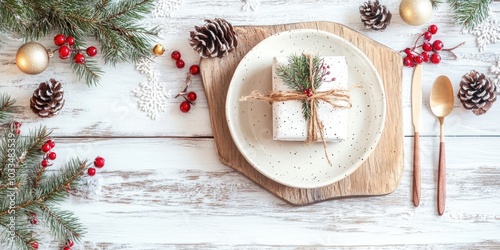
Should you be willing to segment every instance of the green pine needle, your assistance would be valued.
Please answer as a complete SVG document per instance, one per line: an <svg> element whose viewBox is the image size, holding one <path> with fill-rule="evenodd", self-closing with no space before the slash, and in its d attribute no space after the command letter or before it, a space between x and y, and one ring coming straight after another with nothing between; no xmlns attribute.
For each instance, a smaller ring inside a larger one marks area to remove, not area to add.
<svg viewBox="0 0 500 250"><path fill-rule="evenodd" d="M461 25L467 29L471 29L483 22L489 15L489 6L492 2L492 0L478 0L474 1L466 0L448 0L451 7L454 11L456 16L455 16L457 23Z"/></svg>
<svg viewBox="0 0 500 250"><path fill-rule="evenodd" d="M147 28L136 25L155 8L155 0L124 0L118 1L96 0L83 1L79 0L53 0L49 1L31 0L2 0L0 4L0 32L17 34L27 41L38 40L54 33L60 33L74 37L76 41L75 48L85 48L85 39L93 38L101 45L96 47L103 56L105 64L114 65L124 62L134 62L151 54L150 46L156 38L159 30L157 27ZM83 65L72 65L73 71L90 86L98 84L103 72L96 64L88 61Z"/></svg>
<svg viewBox="0 0 500 250"><path fill-rule="evenodd" d="M65 240L70 239L76 241L80 240L85 233L85 229L72 212L61 210L55 206L68 197L67 187L76 187L90 163L76 159L72 160L58 171L54 172L48 172L39 164L45 154L39 149L47 139L51 132L43 127L30 131L28 135L22 136L18 135L10 128L0 131L0 197L10 197L5 199L0 199L0 241L13 249L33 249L30 243L38 241L34 238L36 228L29 224L29 213L34 212L43 219L41 224L49 228L52 235L59 240ZM9 224L12 216L15 222L15 230L12 236ZM15 176L9 175L15 169Z"/></svg>
<svg viewBox="0 0 500 250"><path fill-rule="evenodd" d="M302 54L300 56L292 55L288 57L288 64L284 65L278 65L277 70L277 74L283 81L285 85L289 88L299 92L303 92L305 90L311 89L312 86L310 78L310 61L309 56ZM325 69L323 67L323 60L318 56L314 54L312 61L313 82L315 90L321 86L322 80L326 73ZM310 116L311 107L309 102L302 101L302 111L305 119L308 120Z"/></svg>
<svg viewBox="0 0 500 250"><path fill-rule="evenodd" d="M437 9L443 2L442 0L431 0L431 2L433 9Z"/></svg>
<svg viewBox="0 0 500 250"><path fill-rule="evenodd" d="M0 94L0 123L5 123L8 119L12 118L13 110L13 105L15 104L15 100L11 99L9 95L5 94Z"/></svg>

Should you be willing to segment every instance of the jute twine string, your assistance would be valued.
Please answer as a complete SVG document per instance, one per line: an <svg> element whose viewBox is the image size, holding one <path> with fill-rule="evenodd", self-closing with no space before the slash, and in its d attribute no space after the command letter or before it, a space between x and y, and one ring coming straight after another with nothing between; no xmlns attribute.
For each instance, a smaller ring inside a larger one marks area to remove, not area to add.
<svg viewBox="0 0 500 250"><path fill-rule="evenodd" d="M313 63L313 56L307 54L309 61L309 80L311 84L311 93L308 95L298 91L273 91L267 95L254 91L249 95L241 97L239 101L246 101L250 99L261 100L271 102L279 102L295 100L309 102L310 106L310 116L308 120L306 144L318 141L318 131L323 144L325 155L329 164L333 165L328 155L326 140L324 136L324 126L322 121L319 116L318 109L318 101L320 100L331 105L333 108L350 108L352 105L350 101L350 96L348 90L342 89L335 89L324 91L315 91L314 76L315 78Z"/></svg>

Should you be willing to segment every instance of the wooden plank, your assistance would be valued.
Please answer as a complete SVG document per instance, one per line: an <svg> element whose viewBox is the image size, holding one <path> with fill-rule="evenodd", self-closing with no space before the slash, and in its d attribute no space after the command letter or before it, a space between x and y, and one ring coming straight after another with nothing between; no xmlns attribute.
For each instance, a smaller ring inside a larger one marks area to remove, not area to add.
<svg viewBox="0 0 500 250"><path fill-rule="evenodd" d="M225 164L235 169L272 193L293 204L303 205L334 198L345 197L389 194L397 188L403 167L403 137L401 96L402 68L399 55L388 48L340 24L328 22L311 22L270 26L248 26L236 27L239 43L237 48L225 58L219 59L201 59L201 71L210 113L212 128L220 160ZM328 31L338 35L351 42L363 51L375 66L384 83L387 101L387 115L385 128L378 145L373 154L353 174L331 185L325 187L313 189L301 189L288 187L278 183L266 177L257 171L244 159L243 155L239 152L231 138L225 116L225 96L234 71L242 57L253 47L268 36L281 31L302 28L310 28Z"/></svg>

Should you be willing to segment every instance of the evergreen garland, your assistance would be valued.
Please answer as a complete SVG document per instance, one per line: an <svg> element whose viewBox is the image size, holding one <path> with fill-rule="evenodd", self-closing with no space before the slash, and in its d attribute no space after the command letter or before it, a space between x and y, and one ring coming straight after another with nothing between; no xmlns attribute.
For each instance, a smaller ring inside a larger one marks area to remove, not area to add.
<svg viewBox="0 0 500 250"><path fill-rule="evenodd" d="M464 27L464 28L469 30L480 24L488 18L489 14L489 10L490 4L495 0L473 0L475 1L467 0L447 0L451 7L455 13L455 18L456 22ZM434 8L437 8L443 1L439 0L431 0Z"/></svg>
<svg viewBox="0 0 500 250"><path fill-rule="evenodd" d="M289 88L306 94L307 91L311 91L312 85L310 77L310 67L312 68L314 89L318 89L321 85L323 77L325 76L326 72L323 66L323 60L317 55L312 56L312 67L310 64L310 57L302 53L300 56L294 55L288 56L288 65L278 65L276 73L283 81L285 85ZM302 101L302 107L305 120L310 118L311 103L307 101Z"/></svg>
<svg viewBox="0 0 500 250"><path fill-rule="evenodd" d="M68 240L79 241L85 232L83 226L72 212L61 210L56 205L68 197L68 189L76 188L77 182L81 179L89 165L87 161L75 159L70 161L66 166L54 172L46 170L39 165L44 154L40 149L43 144L48 139L51 132L43 127L37 129L22 137L16 133L14 126L4 125L0 130L0 241L12 249L34 249L38 242L37 226L31 225L29 219L34 213L42 220L42 224L49 228L51 233L55 238L64 242ZM5 123L10 114L13 102L5 95L1 95L0 102L0 123Z"/></svg>
<svg viewBox="0 0 500 250"><path fill-rule="evenodd" d="M31 0L0 0L0 32L14 33L22 37L27 41L38 40L52 33L59 33L76 38L75 47L80 48L85 44L84 39L89 38L95 39L100 45L100 52L103 56L105 63L113 66L117 63L126 62L135 62L139 59L150 54L150 45L157 35L159 29L155 27L147 29L136 24L154 9L155 0L121 0L117 1L99 0L90 0L86 1L76 0L53 0L49 1ZM80 78L84 78L88 85L93 85L98 83L103 72L93 60L87 60L83 65L72 63L72 69Z"/></svg>

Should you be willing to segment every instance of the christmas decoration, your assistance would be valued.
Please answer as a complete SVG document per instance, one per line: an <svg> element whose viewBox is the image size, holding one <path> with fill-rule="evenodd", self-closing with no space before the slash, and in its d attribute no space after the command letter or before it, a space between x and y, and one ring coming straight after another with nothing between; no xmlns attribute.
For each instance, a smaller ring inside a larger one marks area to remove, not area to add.
<svg viewBox="0 0 500 250"><path fill-rule="evenodd" d="M182 97L186 100L182 102L181 103L179 108L181 112L186 113L190 110L192 105L195 105L195 102L197 98L197 96L195 92L190 92L188 93L187 91L191 83L192 83L191 78L192 75L191 72L188 72L186 77L185 84L186 85L184 89L175 96L175 98L180 97Z"/></svg>
<svg viewBox="0 0 500 250"><path fill-rule="evenodd" d="M152 66L138 66L138 68L145 67L145 71L148 77L147 81L140 83L139 87L133 90L133 94L140 99L138 101L140 109L145 112L155 121L158 117L159 113L167 111L166 110L167 99L171 97L170 92L166 90L165 83L159 81L158 73L152 70L148 71L147 68Z"/></svg>
<svg viewBox="0 0 500 250"><path fill-rule="evenodd" d="M34 42L28 42L19 48L16 54L16 64L21 71L27 74L33 75L38 74L44 71L47 67L52 53L48 50L42 45L38 43Z"/></svg>
<svg viewBox="0 0 500 250"><path fill-rule="evenodd" d="M172 59L178 61L176 60L180 60L182 55L181 54L179 51L174 51L171 53L171 57Z"/></svg>
<svg viewBox="0 0 500 250"><path fill-rule="evenodd" d="M496 91L496 87L493 83L492 80L485 76L485 75L474 70L471 70L470 73L464 75L461 80L459 90L457 96L460 101L465 109L472 110L473 114L480 115L485 114L491 107L496 100L497 96Z"/></svg>
<svg viewBox="0 0 500 250"><path fill-rule="evenodd" d="M95 158L94 162L94 166L98 168L103 168L105 164L105 159L102 157L99 156Z"/></svg>
<svg viewBox="0 0 500 250"><path fill-rule="evenodd" d="M164 49L163 45L159 44L156 44L153 49L153 53L157 56L159 56L163 55L164 51L165 53L165 47Z"/></svg>
<svg viewBox="0 0 500 250"><path fill-rule="evenodd" d="M39 84L38 88L34 91L33 96L30 100L30 106L33 112L43 118L49 118L54 116L58 114L63 107L65 103L64 96L64 91L61 83L53 79L48 80L50 81L43 82Z"/></svg>
<svg viewBox="0 0 500 250"><path fill-rule="evenodd" d="M200 69L198 65L191 65L189 69L190 74L195 75L199 74Z"/></svg>
<svg viewBox="0 0 500 250"><path fill-rule="evenodd" d="M51 132L43 127L34 130L22 136L16 135L14 123L10 126L3 126L0 132L0 147L5 149L0 156L4 159L0 165L0 197L6 197L0 204L0 241L13 249L36 249L40 246L38 237L42 234L50 232L56 239L63 241L69 240L76 241L80 240L85 232L83 226L72 212L62 210L56 206L68 196L67 187L75 187L82 177L89 164L86 160L71 160L58 171L47 172L41 163L45 157L49 157L50 153L43 152L41 148L46 144L49 146L56 145L48 140ZM6 107L12 104L8 97L0 101L0 107ZM0 109L0 117L5 117L6 109ZM51 230L39 230L40 225L48 228ZM6 119L0 119L0 123L7 123Z"/></svg>
<svg viewBox="0 0 500 250"><path fill-rule="evenodd" d="M361 20L366 28L370 28L374 30L384 30L390 23L392 15L388 9L384 5L380 5L379 1L375 0L374 2L370 1L366 2L361 6L359 7L359 11L361 16Z"/></svg>
<svg viewBox="0 0 500 250"><path fill-rule="evenodd" d="M456 54L452 51L465 43L462 43L458 45L451 48L444 48L444 43L440 40L435 40L432 42L430 41L437 32L439 28L433 24L428 27L427 31L423 32L420 36L418 36L412 48L406 48L400 52L405 54L405 57L403 59L403 65L409 67L413 67L417 64L420 64L424 62L429 62L434 64L438 64L441 62L441 58L440 53L444 51L450 53L456 58ZM421 38L423 42L421 45L417 45Z"/></svg>
<svg viewBox="0 0 500 250"><path fill-rule="evenodd" d="M178 10L179 7L183 4L183 0L157 0L151 13L153 17L171 17L174 12Z"/></svg>
<svg viewBox="0 0 500 250"><path fill-rule="evenodd" d="M490 12L489 7L495 1L489 0L466 1L462 0L447 0L448 3L454 11L455 15L454 17L456 22L461 25L467 30L471 30L485 21L488 17ZM432 0L434 7L437 8L444 1L436 0Z"/></svg>
<svg viewBox="0 0 500 250"><path fill-rule="evenodd" d="M476 41L480 52L484 52L485 45L490 44L494 44L500 41L500 21L491 16L482 23L477 25L468 32L473 34L477 37Z"/></svg>
<svg viewBox="0 0 500 250"><path fill-rule="evenodd" d="M250 11L248 10L256 11L259 5L260 5L260 1L258 0L243 0L243 4L242 9L244 11Z"/></svg>
<svg viewBox="0 0 500 250"><path fill-rule="evenodd" d="M26 1L9 1L10 4L0 3L0 13L2 13L0 20L0 26L4 32L10 32L26 40L36 41L56 32L67 35L72 38L66 40L79 48L84 42L84 38L90 38L95 40L99 43L105 63L112 65L123 62L135 62L150 53L149 44L157 37L158 27L144 28L137 24L150 13L155 6L156 0L93 1L67 0L63 3L55 1L24 0ZM82 60L72 63L72 69L80 78L85 80L90 86L99 83L102 71L94 61L86 60L84 64L78 64ZM64 40L59 37L55 42L59 44ZM42 63L32 62L32 65L43 65Z"/></svg>
<svg viewBox="0 0 500 250"><path fill-rule="evenodd" d="M204 58L215 57L222 57L226 55L238 45L236 34L231 24L224 19L217 18L214 20L205 20L206 24L202 26L194 26L195 30L190 32L189 42L193 49L198 52L200 56Z"/></svg>
<svg viewBox="0 0 500 250"><path fill-rule="evenodd" d="M399 12L402 19L408 24L417 26L423 24L427 22L431 19L433 10L432 4L430 0L402 0L399 7Z"/></svg>
<svg viewBox="0 0 500 250"><path fill-rule="evenodd" d="M71 36L66 37L62 34L57 34L54 38L54 45L61 47L57 50L59 53L59 57L64 60L68 58L73 52L73 61L77 64L81 64L85 63L85 56L81 53L82 49L78 49L75 45L76 39ZM95 56L97 54L97 50L94 46L90 46L85 50L87 55L91 57Z"/></svg>
<svg viewBox="0 0 500 250"><path fill-rule="evenodd" d="M335 125L337 120L345 120L347 116L347 112L337 113L335 119L320 120L319 115L330 114L336 110L344 111L351 106L348 90L341 88L335 88L331 85L342 84L347 85L347 65L344 57L322 57L302 54L301 56L293 55L287 58L274 58L273 65L273 90L268 96L254 91L249 95L243 97L239 100L244 101L251 99L268 101L273 103L273 120L291 119L294 114L287 113L287 105L291 109L301 109L303 119L296 117L299 124L302 123L307 124L303 129L286 129L286 133L281 135L278 134L280 127L273 127L274 139L287 140L296 140L303 135L306 135L305 142L310 143L322 140L325 151L325 155L330 165L332 164L328 155L326 142L327 138L332 139L343 132L339 131L330 134L331 131L325 131L325 128L329 129L339 127ZM288 136L288 132L295 133L294 138ZM274 125L283 126L283 123L275 122ZM345 126L345 134L348 130ZM333 75L331 70L336 71ZM336 121L333 124L328 122ZM328 124L325 127L324 122ZM323 84L328 86L322 87ZM344 121L343 125L347 125Z"/></svg>

